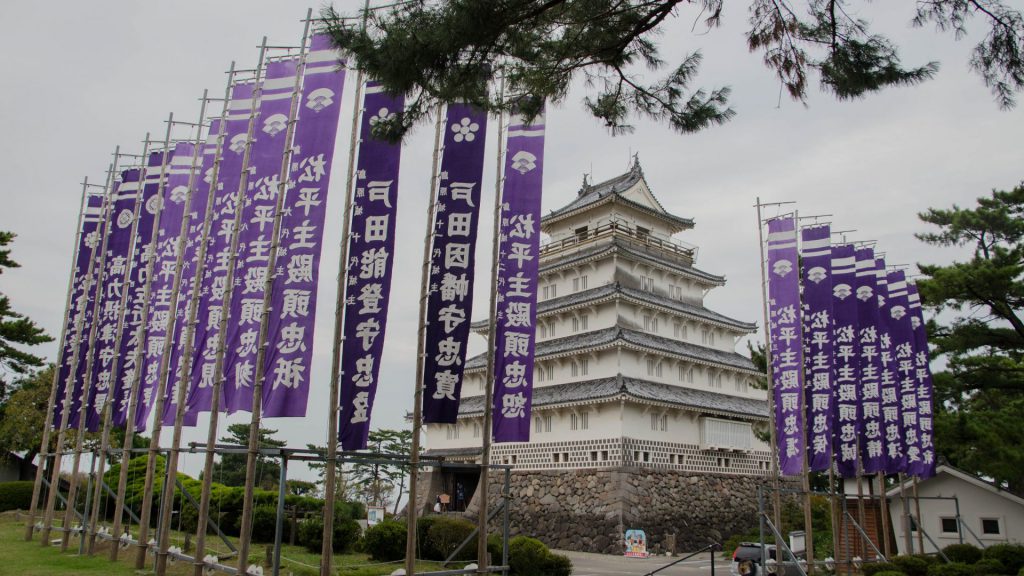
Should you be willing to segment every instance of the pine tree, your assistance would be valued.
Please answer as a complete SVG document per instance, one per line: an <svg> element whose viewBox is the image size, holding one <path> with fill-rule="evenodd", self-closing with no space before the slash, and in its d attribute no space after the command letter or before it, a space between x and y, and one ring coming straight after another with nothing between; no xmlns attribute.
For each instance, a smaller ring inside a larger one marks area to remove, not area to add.
<svg viewBox="0 0 1024 576"><path fill-rule="evenodd" d="M726 122L735 114L728 104L729 88L703 89L692 86L701 62L701 53L695 50L674 65L661 58L656 37L666 21L683 13L709 30L718 27L726 3L722 0L449 0L441 2L402 2L387 11L373 11L364 30L360 16L345 17L328 7L322 17L337 46L355 57L355 64L394 93L409 94L407 111L389 123L379 123L374 131L395 139L428 114L436 102L464 101L492 111L516 109L531 119L545 102L563 102L574 79L584 78L590 92L584 106L614 133L631 131L630 119L634 114L665 122L679 133L694 132ZM865 0L747 0L750 26L746 35L749 50L763 54L763 60L794 100L806 103L811 75L817 73L822 90L842 100L861 97L887 87L917 84L932 77L938 69L937 62L905 67L892 40L871 31L869 23L852 16ZM918 3L911 23L965 36L968 24L975 16L989 24L988 33L975 47L970 66L981 76L1002 108L1013 106L1015 93L1024 88L1024 17L1001 0L935 0ZM641 70L668 70L659 81L645 82ZM498 99L493 81L500 72L505 81L505 98Z"/></svg>
<svg viewBox="0 0 1024 576"><path fill-rule="evenodd" d="M940 232L917 235L926 243L947 247L973 247L970 260L944 265L918 265L925 278L918 281L923 303L939 315L927 325L934 356L946 359L946 369L934 376L937 399L936 445L940 453L954 465L995 479L1012 491L1024 494L1024 428L1019 424L1024 418L1024 320L1020 317L1024 302L1024 184L1009 191L993 191L990 196L978 198L975 208L931 209L920 215L921 219L938 227Z"/></svg>
<svg viewBox="0 0 1024 576"><path fill-rule="evenodd" d="M54 340L45 331L29 318L13 310L8 296L0 292L0 415L11 391L9 388L9 376L22 377L43 366L43 358L24 351L19 347L39 345ZM7 247L17 235L10 232L0 231L0 275L7 268L17 268L21 265L10 258L11 249Z"/></svg>

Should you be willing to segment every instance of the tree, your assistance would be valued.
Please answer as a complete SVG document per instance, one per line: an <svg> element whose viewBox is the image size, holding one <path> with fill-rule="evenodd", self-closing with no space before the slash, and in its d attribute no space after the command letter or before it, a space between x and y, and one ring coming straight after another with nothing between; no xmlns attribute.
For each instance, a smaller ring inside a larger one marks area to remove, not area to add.
<svg viewBox="0 0 1024 576"><path fill-rule="evenodd" d="M42 439L42 434L55 367L52 365L20 379L14 383L14 391L0 409L0 458L4 457L8 451L18 452L27 450L26 460L31 461L39 451Z"/></svg>
<svg viewBox="0 0 1024 576"><path fill-rule="evenodd" d="M228 486L245 486L246 475L247 454L243 453L221 455L220 461L214 465L213 480ZM259 454L256 461L256 473L255 486L267 490L277 489L280 472L280 466L277 459ZM229 425L227 430L228 436L220 438L220 442L234 445L248 447L250 425L243 423ZM270 429L260 428L259 433L259 448L266 448L284 447L286 443L271 437L278 432Z"/></svg>
<svg viewBox="0 0 1024 576"><path fill-rule="evenodd" d="M376 458L364 460L357 460L352 463L350 470L351 482L361 495L364 500L375 506L381 506L389 502L394 491L394 465L386 463ZM388 450L384 447L391 442L395 431L386 429L377 429L369 432L367 442L368 449L377 454L382 454Z"/></svg>
<svg viewBox="0 0 1024 576"><path fill-rule="evenodd" d="M355 57L355 64L391 91L410 95L405 112L375 126L377 133L395 139L428 114L436 102L466 101L490 111L515 109L532 119L546 102L564 101L574 78L582 77L590 91L584 106L614 133L630 131L630 116L639 115L666 122L679 133L693 132L728 121L735 114L728 105L729 87L707 90L691 87L701 64L701 52L693 51L655 82L646 84L638 69L662 70L669 66L659 55L656 37L666 21L687 10L709 30L719 26L725 0L450 0L443 2L403 2L386 12L374 11L367 18L345 17L328 7L322 15L336 46ZM861 97L887 87L915 84L931 78L939 68L936 62L906 68L893 41L871 31L869 23L851 16L862 0L747 0L750 26L746 35L749 50L759 52L794 101L806 102L810 74L817 73L822 90L842 100ZM1024 88L1024 18L1000 0L934 0L918 2L911 23L965 36L968 21L980 16L989 24L987 35L975 47L970 66L981 76L1002 108L1013 107L1015 93ZM489 86L500 72L505 82L504 96Z"/></svg>
<svg viewBox="0 0 1024 576"><path fill-rule="evenodd" d="M1024 302L1024 183L1009 191L993 191L990 196L978 198L976 208L931 209L919 215L922 220L939 228L938 232L917 235L925 243L947 247L972 247L971 259L946 265L918 264L925 277L917 282L924 305L937 315L927 324L933 356L946 359L946 370L935 374L937 448L954 465L995 479L1014 492L1024 493L1024 430L1019 426L1024 413L1024 320L1019 316Z"/></svg>
<svg viewBox="0 0 1024 576"><path fill-rule="evenodd" d="M7 378L9 374L24 375L43 366L43 358L21 350L17 346L34 346L54 340L31 320L25 316L14 311L8 297L0 292L0 405L4 404L9 393L7 389ZM0 231L0 275L7 268L16 268L21 266L10 258L11 249L6 247L12 242L16 235L10 232Z"/></svg>

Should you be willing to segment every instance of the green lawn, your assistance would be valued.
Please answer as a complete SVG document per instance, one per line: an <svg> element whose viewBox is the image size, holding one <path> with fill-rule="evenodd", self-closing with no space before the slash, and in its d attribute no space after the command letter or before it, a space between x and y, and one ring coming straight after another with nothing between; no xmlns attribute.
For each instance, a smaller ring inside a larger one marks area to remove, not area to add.
<svg viewBox="0 0 1024 576"><path fill-rule="evenodd" d="M5 513L0 516L0 576L79 576L101 575L106 576L135 576L140 573L134 569L135 550L131 549L122 552L118 563L113 564L108 561L109 543L100 541L96 557L78 556L78 538L72 538L68 553L61 553L59 546L41 547L37 533L35 539L29 543L24 540L24 523L12 513ZM401 567L401 563L381 564L373 562L366 554L350 554L334 557L338 576L384 576ZM313 554L301 547L284 545L282 551L281 574L297 576L318 575L319 554ZM179 562L171 565L168 573L174 576L191 576L193 566ZM251 548L250 559L264 558L267 545L254 543ZM417 562L417 572L443 569L435 562ZM208 544L219 552L226 547L216 536L210 535L207 540ZM172 537L180 547L183 541L183 534L175 533ZM147 569L152 570L152 558L147 563ZM52 538L59 538L60 534L54 531ZM265 567L265 574L270 575L270 570ZM233 564L230 559L225 564Z"/></svg>

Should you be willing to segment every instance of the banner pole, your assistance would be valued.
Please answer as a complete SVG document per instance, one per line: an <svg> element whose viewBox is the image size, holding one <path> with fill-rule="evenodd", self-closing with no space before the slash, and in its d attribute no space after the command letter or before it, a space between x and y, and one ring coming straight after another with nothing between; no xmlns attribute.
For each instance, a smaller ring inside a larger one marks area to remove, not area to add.
<svg viewBox="0 0 1024 576"><path fill-rule="evenodd" d="M39 463L37 467L26 527L25 534L25 541L31 541L35 526L35 517L38 510L38 501L40 497L47 459L50 457L49 450L51 429L53 421L59 378L59 368L63 362L63 357L65 348L64 343L67 336L67 325L70 320L76 265L79 252L87 194L87 184L83 184L78 221L75 233L67 290L65 309L54 370L43 428L39 454Z"/></svg>
<svg viewBox="0 0 1024 576"><path fill-rule="evenodd" d="M83 377L82 395L79 407L78 427L76 433L73 461L64 520L65 529L62 534L61 551L66 551L69 545L71 533L68 529L74 519L77 509L78 475L80 467L86 429L86 421L93 382L92 373L98 329L101 298L100 294L106 275L106 260L109 237L112 231L109 225L113 200L114 174L116 174L119 145L115 150L115 161L108 167L107 181L105 187L105 205L99 226L102 236L96 281L96 288L92 305L93 310L86 349L85 370ZM80 540L84 537L85 522L83 522Z"/></svg>
<svg viewBox="0 0 1024 576"><path fill-rule="evenodd" d="M184 416L185 395L190 381L190 366L193 331L195 323L195 310L198 299L213 203L214 183L207 196L207 203L204 209L204 225L198 250L199 257L193 279L187 318L184 330L185 345L181 360L181 376L178 382L175 401L176 415L172 435L172 444L166 460L167 478L164 485L157 533L159 540L155 564L156 575L162 576L166 573L167 561L167 551L170 545L171 514L175 493L182 424ZM176 305L180 292L186 246L190 231L192 211L192 202L195 192L197 167L201 165L203 148L203 127L206 117L208 91L204 90L202 99L186 193L183 215L178 240L176 260L176 277L172 289L171 304ZM162 360L163 385L166 389L171 352L174 348L173 334L169 320ZM155 418L163 420L162 404L156 411ZM165 393L158 396L158 403L165 401Z"/></svg>
<svg viewBox="0 0 1024 576"><path fill-rule="evenodd" d="M924 541L924 532L921 526L921 516L920 499L918 493L918 476L912 476L913 482L913 496L915 504L915 521L917 524L917 533L918 547L921 553L925 554Z"/></svg>
<svg viewBox="0 0 1024 576"><path fill-rule="evenodd" d="M82 304L79 312L79 324L76 330L75 353L72 357L72 363L65 386L65 404L60 412L60 434L57 440L57 465L63 450L63 444L70 425L71 417L71 403L74 395L79 366L82 361L82 332L85 328L86 310L89 305L89 294L95 294L94 289L98 289L99 283L96 278L97 259L102 267L102 253L106 248L106 230L105 225L110 196L105 194L111 189L104 188L102 208L99 213L99 220L96 224L97 244L90 249L89 270L81 297ZM75 493L78 481L78 466L81 461L81 443L77 441L80 436L76 430L76 442L74 452L75 469L70 480L66 510L60 537L60 551L67 550L71 532L71 522L74 518L75 502ZM56 496L60 490L60 465L53 467L51 483L51 495ZM48 504L46 510L49 520L44 530L44 546L49 538L50 525L53 521L54 511ZM85 385L87 378L83 373L82 386L82 407L88 403L88 390ZM82 429L84 413L80 408L78 429ZM95 336L92 329L96 322L92 322L89 327L89 337ZM85 354L89 354L89 339L85 340L86 349ZM108 171L108 179L113 170L112 164Z"/></svg>
<svg viewBox="0 0 1024 576"><path fill-rule="evenodd" d="M154 224L148 244L141 244L142 239L134 238L135 245L131 252L134 265L142 266L145 261L145 273L140 320L135 332L136 347L134 352L133 365L127 399L128 403L125 424L125 436L122 448L112 532L114 539L120 539L128 475L128 468L133 455L130 451L134 445L135 419L138 392L141 379L141 372L139 366L143 350L142 343L146 339L152 280L155 262L155 249L158 231L158 221L164 204L158 197L154 219ZM149 164L150 134L146 133L139 180L139 204L143 206L146 202L146 188ZM167 149L169 145L170 126L169 125L162 158L161 179L167 160ZM121 547L116 543L111 546L110 561L116 561ZM134 253L139 252L139 261L135 262ZM113 371L115 379L120 371Z"/></svg>
<svg viewBox="0 0 1024 576"><path fill-rule="evenodd" d="M766 293L767 285L765 246L763 231L762 204L757 196L756 204L760 258L762 308L764 328L767 395L769 416L770 448L770 460L772 479L773 505L773 515L776 528L781 534L782 529L781 518L780 475L777 444L772 372L771 368L772 352L771 340L769 332L769 317ZM776 548L781 548L780 543L776 537Z"/></svg>
<svg viewBox="0 0 1024 576"><path fill-rule="evenodd" d="M202 483L196 530L196 544L194 558L194 576L203 576L205 565L205 544L211 498L212 480L217 434L219 423L220 398L223 378L223 352L227 320L229 315L231 290L225 289L222 301L217 340L214 378L212 383L210 411L204 460ZM210 179L210 203L214 203L219 179L227 122L227 115L235 73L235 62L232 60L228 73L228 80L224 100L224 107L219 128L215 153ZM243 195L239 194L236 199L233 225L230 237L229 253L235 254L238 250L243 200ZM225 287L233 286L236 258L231 258L228 262ZM250 123L255 112L250 109ZM205 257L199 260L205 267Z"/></svg>
<svg viewBox="0 0 1024 576"><path fill-rule="evenodd" d="M407 508L407 534L405 564L407 574L411 576L415 574L415 567L417 545L418 489L420 438L422 426L422 399L424 383L425 345L427 320L426 315L429 293L429 282L431 259L431 250L434 233L433 220L437 202L437 194L443 118L443 107L439 104L436 109L436 117L430 188L430 192L426 214L426 233L424 239L424 248L421 273L420 300L418 314L416 373L414 386L409 485Z"/></svg>
<svg viewBox="0 0 1024 576"><path fill-rule="evenodd" d="M110 432L112 424L111 404L113 400L113 393L108 393L101 410L102 428L100 446L98 452L99 461L97 466L97 470L91 509L89 511L88 545L87 550L88 555L94 556L101 497L103 484L102 480L105 472L106 461L110 451ZM126 265L121 278L122 290L117 314L116 331L113 350L120 351L122 340L123 325L126 314L127 298L129 293L130 275L132 271L132 265ZM133 209L133 220L131 225L128 255L132 254L133 247L131 243L135 240L138 222L143 204L143 183L139 181L136 200ZM114 354L109 373L113 379L119 371L120 354Z"/></svg>
<svg viewBox="0 0 1024 576"><path fill-rule="evenodd" d="M59 478L67 428L69 419L68 414L73 394L74 381L80 354L81 334L84 323L84 311L88 301L87 295L92 279L96 250L94 246L89 248L89 257L87 271L82 281L82 294L79 295L77 307L75 311L75 323L70 334L72 350L71 364L64 386L60 423L50 471L50 478L41 536L41 546L50 546L49 541L57 497L60 491ZM84 178L83 185L83 206L82 225L79 233L84 241L86 237L84 233L85 227L85 213L88 208L88 177ZM61 365L57 365L53 382L58 383ZM53 414L51 409L51 426Z"/></svg>
<svg viewBox="0 0 1024 576"><path fill-rule="evenodd" d="M494 378L496 346L496 320L500 249L501 209L503 198L503 170L506 141L505 137L504 112L499 110L496 159L495 190L493 216L492 262L489 306L488 311L487 360L484 387L483 419L482 428L481 473L477 489L480 493L480 505L478 519L479 530L478 539L478 560L479 572L485 573L488 565L487 538L487 531L489 479L489 459L493 432L492 427ZM504 99L505 79L503 74L499 86L499 103Z"/></svg>
<svg viewBox="0 0 1024 576"><path fill-rule="evenodd" d="M254 504L253 499L257 458L259 449L263 386L266 375L265 366L269 332L269 316L277 258L279 252L284 203L289 187L289 172L293 149L292 145L306 57L306 46L309 36L311 13L309 8L304 26L285 136L279 175L270 250L265 270L264 291L260 317L260 328L254 377L245 484L239 542L239 573L247 574L247 557L250 546L251 526Z"/></svg>
<svg viewBox="0 0 1024 576"><path fill-rule="evenodd" d="M865 512L863 488L863 471L861 458L858 457L857 491L858 520L857 521L860 527L863 528L865 523ZM865 556L867 555L867 548L865 547L865 543L861 542L861 547Z"/></svg>
<svg viewBox="0 0 1024 576"><path fill-rule="evenodd" d="M340 370L342 346L344 337L345 304L349 238L352 212L352 200L355 178L356 149L359 139L364 74L362 70L357 70L356 89L353 107L345 190L337 285L335 319L332 352L325 462L323 527L320 572L321 576L333 576L333 534L334 506L336 494L338 428L340 412ZM365 31L369 8L369 0L364 1L362 26Z"/></svg>
<svg viewBox="0 0 1024 576"><path fill-rule="evenodd" d="M835 488L835 477L832 463L830 460L828 473L830 512L830 517L833 545L833 560L838 563L841 557L840 555L841 545L840 524L837 520L837 498Z"/></svg>
<svg viewBox="0 0 1024 576"><path fill-rule="evenodd" d="M877 476L879 491L881 518L883 552L888 560L891 554L889 536L889 518L888 505L885 487L885 476L884 472L880 471Z"/></svg>
<svg viewBox="0 0 1024 576"><path fill-rule="evenodd" d="M799 404L801 427L803 431L804 447L802 451L802 483L805 532L805 555L807 563L807 573L812 576L815 571L814 558L811 485L810 487L809 446L807 442L807 389L809 385L806 377L804 387L800 392ZM795 236L800 239L799 224L800 219L798 210L794 212L795 230ZM800 342L804 343L804 323L802 318L799 327L799 334ZM798 296L800 304L800 309L803 309L802 296Z"/></svg>
<svg viewBox="0 0 1024 576"><path fill-rule="evenodd" d="M909 505L906 497L905 484L906 479L903 473L900 473L898 479L900 487L900 492L903 532L904 548L905 546L904 554L915 554L914 550L911 527Z"/></svg>
<svg viewBox="0 0 1024 576"><path fill-rule="evenodd" d="M139 533L135 564L136 569L144 569L148 545L156 461L159 449L159 437L162 424L160 415L162 411L161 390L157 390L157 405L154 411L156 415L154 422L147 458L142 505L140 514ZM152 277L157 257L157 248L159 236L160 218L165 204L164 193L167 177L170 137L173 124L173 113L169 116L164 145L163 158L156 196L160 207L154 219L153 227L150 260L147 266L150 273L147 279L146 309L143 317L148 324L148 308ZM148 329L141 334L136 352L135 372L133 376L133 389L138 392L143 374L141 370L143 355L148 334ZM135 426L134 420L127 420L125 426L130 428ZM177 300L175 295L171 302ZM170 320L174 315L168 315Z"/></svg>

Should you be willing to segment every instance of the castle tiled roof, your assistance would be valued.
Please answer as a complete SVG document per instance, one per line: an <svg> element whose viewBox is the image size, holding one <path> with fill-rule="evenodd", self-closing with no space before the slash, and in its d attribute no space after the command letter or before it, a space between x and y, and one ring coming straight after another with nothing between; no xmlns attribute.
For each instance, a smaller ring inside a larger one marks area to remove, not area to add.
<svg viewBox="0 0 1024 576"><path fill-rule="evenodd" d="M606 241L597 243L570 254L559 254L558 258L541 262L539 269L540 274L572 266L586 260L603 258L615 252L642 261L650 262L678 274L714 285L721 286L725 284L725 278L679 262L679 261L663 255L656 250L640 248L631 242L621 238L612 237Z"/></svg>
<svg viewBox="0 0 1024 576"><path fill-rule="evenodd" d="M531 405L535 408L626 398L696 409L704 413L764 420L768 419L768 408L765 400L733 396L716 392L654 382L646 380L625 377L620 374L612 377L547 386L534 387ZM462 398L458 415L465 417L480 416L483 412L483 395Z"/></svg>
<svg viewBox="0 0 1024 576"><path fill-rule="evenodd" d="M706 365L724 365L735 369L759 373L751 360L735 352L718 350L625 328L614 326L608 328L536 343L535 358L542 360L546 357L564 355L592 349L620 345L630 346L644 350L654 350ZM486 354L482 353L468 360L465 365L466 371L484 369L486 365Z"/></svg>
<svg viewBox="0 0 1024 576"><path fill-rule="evenodd" d="M567 308L623 297L632 301L668 309L681 315L697 318L742 331L753 332L757 325L733 319L703 307L673 299L659 294L622 286L618 283L612 283L595 288L539 302L537 306L538 316ZM472 325L473 330L486 332L487 319L475 321Z"/></svg>
<svg viewBox="0 0 1024 576"><path fill-rule="evenodd" d="M556 221L562 217L604 201L614 201L670 222L680 229L692 228L695 222L691 219L679 217L671 214L664 209L656 199L657 209L653 209L622 196L622 194L644 178L639 162L635 162L629 171L623 174L593 185L585 184L580 189L576 198L568 204L542 217L542 225Z"/></svg>

